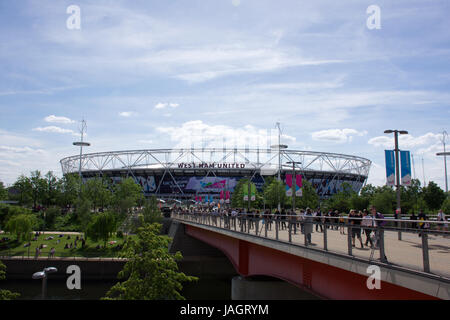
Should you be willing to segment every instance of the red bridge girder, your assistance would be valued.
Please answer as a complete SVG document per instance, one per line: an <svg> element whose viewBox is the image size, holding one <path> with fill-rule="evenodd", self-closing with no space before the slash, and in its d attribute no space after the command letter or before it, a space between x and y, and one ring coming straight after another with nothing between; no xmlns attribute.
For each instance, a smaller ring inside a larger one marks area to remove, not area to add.
<svg viewBox="0 0 450 320"><path fill-rule="evenodd" d="M325 299L334 299L353 300L357 299L370 300L436 300L436 298L410 289L387 282L381 281L381 289L369 290L366 285L367 277L360 274L297 256L264 246L245 241L205 229L185 224L186 234L221 250L229 259L238 273L243 277L261 275L274 277L285 281Z"/></svg>

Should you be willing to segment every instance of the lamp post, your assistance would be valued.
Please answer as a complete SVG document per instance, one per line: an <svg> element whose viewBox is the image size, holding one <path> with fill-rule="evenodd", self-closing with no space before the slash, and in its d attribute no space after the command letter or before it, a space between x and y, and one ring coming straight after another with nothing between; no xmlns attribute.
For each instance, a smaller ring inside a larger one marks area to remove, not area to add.
<svg viewBox="0 0 450 320"><path fill-rule="evenodd" d="M445 176L445 181L446 193L448 193L448 189L447 176L447 171L446 160L446 156L450 156L450 152L439 152L441 153L436 153L437 156L444 156L444 160Z"/></svg>
<svg viewBox="0 0 450 320"><path fill-rule="evenodd" d="M450 155L450 152L446 152L446 146L445 141L446 143L446 138L448 135L446 131L444 130L442 133L442 138L441 140L443 144L444 152L437 153L436 155L439 156L444 156L444 161L445 179L445 183L446 193L448 193L448 188L447 173L446 156L449 155Z"/></svg>
<svg viewBox="0 0 450 320"><path fill-rule="evenodd" d="M33 274L32 279L42 279L42 299L44 300L46 299L47 283L48 274L57 272L58 271L57 268L53 267L48 267L43 270L44 271L37 272Z"/></svg>
<svg viewBox="0 0 450 320"><path fill-rule="evenodd" d="M400 186L400 180L399 159L398 137L398 134L408 134L408 131L404 130L386 130L383 132L387 134L394 133L395 145L395 150L394 148L395 153L396 173L396 205L397 209L396 210L398 214L397 218L401 220L401 208L400 191L401 193ZM401 231L399 231L398 234L398 240L401 240ZM397 221L397 226L399 226L399 224Z"/></svg>
<svg viewBox="0 0 450 320"><path fill-rule="evenodd" d="M301 164L301 162L291 161L290 162L286 162L286 164L292 164L293 175L292 182L292 204L294 215L295 213L295 206L296 188L296 178L295 167L297 164Z"/></svg>

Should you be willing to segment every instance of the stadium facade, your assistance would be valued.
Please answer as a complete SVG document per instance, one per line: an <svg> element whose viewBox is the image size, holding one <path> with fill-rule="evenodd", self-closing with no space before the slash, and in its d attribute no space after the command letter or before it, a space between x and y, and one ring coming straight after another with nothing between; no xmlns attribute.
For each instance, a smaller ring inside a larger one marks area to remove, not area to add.
<svg viewBox="0 0 450 320"><path fill-rule="evenodd" d="M239 180L245 178L250 178L260 192L268 176L278 176L279 170L281 179L285 180L285 175L292 172L292 165L286 164L293 161L302 163L297 165L296 174L300 174L312 184L320 198L324 199L341 190L344 182L348 183L358 193L367 180L371 164L370 160L356 156L332 153L281 149L265 149L235 148L231 149L203 148L191 148L189 149L154 149L92 153L68 157L60 161L63 174L78 174L80 167L83 179L88 179L94 177L107 177L114 183L120 182L123 178L132 177L142 188L146 196L154 195L162 199L192 199L199 197L217 200L221 191L228 191L232 193Z"/></svg>

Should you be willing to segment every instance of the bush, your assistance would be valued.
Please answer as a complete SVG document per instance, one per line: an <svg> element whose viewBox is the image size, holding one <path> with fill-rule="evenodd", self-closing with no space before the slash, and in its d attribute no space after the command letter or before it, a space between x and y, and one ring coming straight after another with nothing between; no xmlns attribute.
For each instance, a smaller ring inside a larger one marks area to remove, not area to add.
<svg viewBox="0 0 450 320"><path fill-rule="evenodd" d="M120 229L119 232L118 230L116 234L118 238L123 238L124 236L122 231Z"/></svg>

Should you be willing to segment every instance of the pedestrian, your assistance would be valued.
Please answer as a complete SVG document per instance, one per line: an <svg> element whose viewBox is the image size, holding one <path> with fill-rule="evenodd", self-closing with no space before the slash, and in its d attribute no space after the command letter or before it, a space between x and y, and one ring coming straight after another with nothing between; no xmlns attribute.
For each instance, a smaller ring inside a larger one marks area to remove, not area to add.
<svg viewBox="0 0 450 320"><path fill-rule="evenodd" d="M40 254L40 250L39 245L37 248L36 246L35 255L35 259L37 259L38 258Z"/></svg>
<svg viewBox="0 0 450 320"><path fill-rule="evenodd" d="M411 222L412 220L411 224L411 228L413 229L417 229L417 217L413 211L410 218Z"/></svg>
<svg viewBox="0 0 450 320"><path fill-rule="evenodd" d="M283 230L287 228L286 225L286 213L285 209L282 209L281 214L282 227L281 230Z"/></svg>
<svg viewBox="0 0 450 320"><path fill-rule="evenodd" d="M446 227L446 218L444 213L442 209L440 209L438 213L437 220L439 222L441 222L442 223L438 223L437 226L438 230L441 231L441 230L445 231Z"/></svg>
<svg viewBox="0 0 450 320"><path fill-rule="evenodd" d="M304 221L303 226L304 224L303 230L306 237L307 244L312 244L311 235L313 231L313 218L312 213L310 208L307 208L305 214L304 212L303 221Z"/></svg>
<svg viewBox="0 0 450 320"><path fill-rule="evenodd" d="M418 217L418 221L423 221L418 223L419 227L420 230L424 230L429 228L429 223L427 222L428 218L425 213L421 210L420 211ZM421 237L422 232L419 232L419 237Z"/></svg>
<svg viewBox="0 0 450 320"><path fill-rule="evenodd" d="M366 236L366 238L365 245L368 246L369 241L370 243L371 248L373 248L373 242L370 235L372 231L371 227L373 226L373 220L372 216L369 215L367 210L365 208L363 211L363 218L361 222L361 226L365 229L363 229Z"/></svg>
<svg viewBox="0 0 450 320"><path fill-rule="evenodd" d="M360 213L360 210L357 214L356 210L351 210L349 216L350 223L351 227L352 245L354 248L355 246L355 240L356 236L359 240L361 245L361 248L364 248L362 241L361 234L361 228L360 228L362 217L362 213Z"/></svg>
<svg viewBox="0 0 450 320"><path fill-rule="evenodd" d="M316 212L314 214L316 225L315 230L316 228L316 232L319 232L318 230L320 226L320 232L324 232L323 231L323 227L321 222L321 218L322 214L320 208L317 208Z"/></svg>
<svg viewBox="0 0 450 320"><path fill-rule="evenodd" d="M342 213L337 214L339 215L339 219L338 223L339 223L340 234L346 235L345 234L345 221L344 214Z"/></svg>

